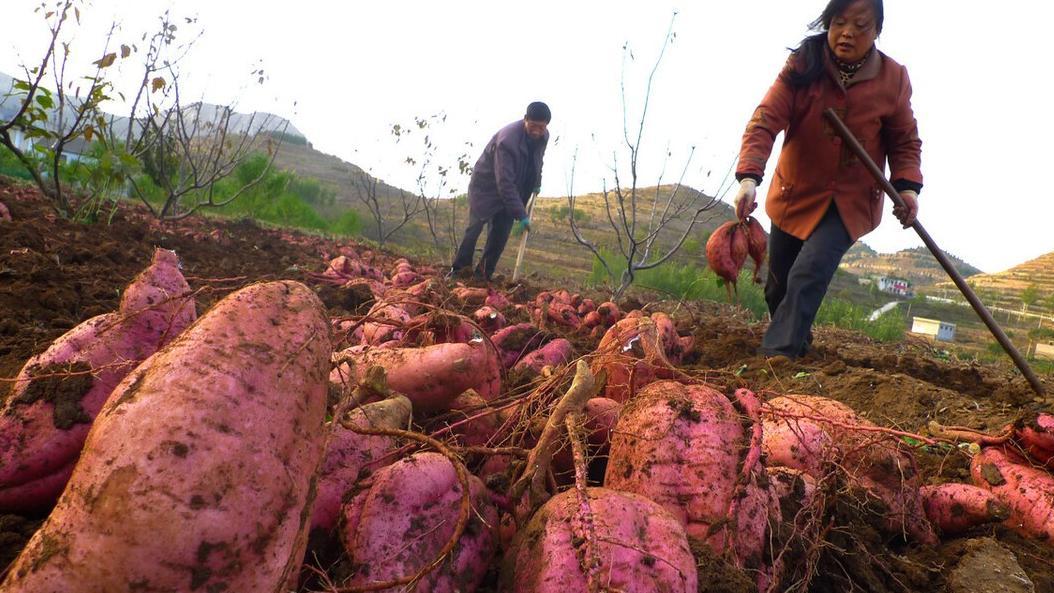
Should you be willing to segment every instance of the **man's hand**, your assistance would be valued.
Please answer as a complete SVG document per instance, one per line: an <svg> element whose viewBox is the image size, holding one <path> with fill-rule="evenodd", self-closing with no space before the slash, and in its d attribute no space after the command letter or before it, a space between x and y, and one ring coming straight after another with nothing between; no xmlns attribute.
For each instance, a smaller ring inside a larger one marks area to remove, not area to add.
<svg viewBox="0 0 1054 593"><path fill-rule="evenodd" d="M904 203L904 209L899 206L894 206L893 211L894 216L900 221L904 228L910 227L915 221L918 211L918 196L917 192L910 190L900 191L900 196Z"/></svg>
<svg viewBox="0 0 1054 593"><path fill-rule="evenodd" d="M734 200L735 212L739 220L743 220L755 210L757 206L756 201L756 190L757 182L750 178L744 178L740 183L740 187Z"/></svg>
<svg viewBox="0 0 1054 593"><path fill-rule="evenodd" d="M517 221L515 228L516 234L519 234L523 232L530 232L530 219L526 217Z"/></svg>

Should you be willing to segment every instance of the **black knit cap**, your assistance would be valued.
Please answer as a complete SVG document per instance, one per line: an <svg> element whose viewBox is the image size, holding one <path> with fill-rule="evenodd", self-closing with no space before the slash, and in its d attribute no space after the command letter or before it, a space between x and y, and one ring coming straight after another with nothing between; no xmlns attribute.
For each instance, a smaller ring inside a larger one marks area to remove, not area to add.
<svg viewBox="0 0 1054 593"><path fill-rule="evenodd" d="M538 101L529 104L526 111L525 118L532 121L542 121L548 123L551 121L551 112L549 107L545 103Z"/></svg>

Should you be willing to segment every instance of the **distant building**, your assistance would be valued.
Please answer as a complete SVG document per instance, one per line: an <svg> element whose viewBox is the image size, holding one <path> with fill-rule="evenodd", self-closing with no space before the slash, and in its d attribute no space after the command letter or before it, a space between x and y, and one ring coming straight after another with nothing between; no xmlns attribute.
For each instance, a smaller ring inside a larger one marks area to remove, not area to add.
<svg viewBox="0 0 1054 593"><path fill-rule="evenodd" d="M956 324L926 318L914 317L911 332L913 333L930 336L940 341L953 341L955 336Z"/></svg>
<svg viewBox="0 0 1054 593"><path fill-rule="evenodd" d="M1054 344L1050 344L1036 343L1033 355L1036 359L1054 360Z"/></svg>
<svg viewBox="0 0 1054 593"><path fill-rule="evenodd" d="M876 278L877 287L881 291L898 296L907 297L911 297L913 294L910 281L900 278L883 276Z"/></svg>
<svg viewBox="0 0 1054 593"><path fill-rule="evenodd" d="M32 149L33 143L31 139L26 138L24 131L18 127L14 127L9 131L13 145L24 153Z"/></svg>

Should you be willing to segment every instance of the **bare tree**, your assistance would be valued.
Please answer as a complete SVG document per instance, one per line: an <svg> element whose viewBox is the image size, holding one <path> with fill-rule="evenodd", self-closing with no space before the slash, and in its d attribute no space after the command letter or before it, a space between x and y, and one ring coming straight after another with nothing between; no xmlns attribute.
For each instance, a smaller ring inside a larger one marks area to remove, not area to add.
<svg viewBox="0 0 1054 593"><path fill-rule="evenodd" d="M473 145L468 141L464 142L463 151L454 158L455 164L442 163L434 133L446 120L446 113L440 113L425 117L415 117L413 125L407 126L396 124L391 128L397 144L416 133L420 138L420 145L409 149L410 154L404 159L406 164L417 168L416 183L417 193L433 243L438 251L444 249L451 258L459 245L459 229L457 223L457 203L455 198L459 191L454 185L454 177L466 178L472 171L469 155ZM449 208L449 217L442 216L444 207Z"/></svg>
<svg viewBox="0 0 1054 593"><path fill-rule="evenodd" d="M181 91L182 74L179 66L201 34L200 30L186 42L176 43L176 25L167 10L159 19L159 28L152 34L143 36L146 47L143 53L142 72L130 94L134 95L124 134L112 133L109 138L110 147L119 147L140 161L149 177L162 194L159 201L141 180L132 179L131 190L155 216L163 220L181 219L204 209L222 207L233 202L265 178L278 152L288 121L273 115L256 112L246 115L237 112L234 105L215 106L199 101L185 104ZM267 154L266 165L250 179L240 180L233 189L218 194L218 184L232 177L237 168L258 152ZM264 84L266 78L261 67L249 74L256 84ZM193 24L197 20L186 18L185 24Z"/></svg>
<svg viewBox="0 0 1054 593"><path fill-rule="evenodd" d="M81 1L65 0L49 6L48 2L39 5L35 11L43 12L50 38L40 64L32 67L24 66L23 79L15 81L10 94L2 99L14 99L17 105L13 116L0 122L0 144L10 150L29 173L38 187L51 201L57 212L64 217L73 216L75 209L61 182L60 168L64 161L68 145L81 137L88 144L106 126L106 120L100 110L100 104L109 99L110 83L106 80L104 71L116 62L118 53L108 51L116 26L112 24L106 37L102 57L92 63L96 67L93 74L81 77L68 77L67 69L74 54L70 40L62 32L68 29L71 16L79 25ZM12 136L17 131L33 144L33 152L27 152ZM120 49L121 58L127 58L132 50L123 44ZM49 78L54 91L44 86L44 81Z"/></svg>
<svg viewBox="0 0 1054 593"><path fill-rule="evenodd" d="M413 219L427 210L421 197L406 191L396 189L392 197L392 188L365 170L360 169L353 174L353 181L360 189L356 196L369 212L375 231L375 239L382 247L392 235L404 227ZM384 186L384 199L379 194L380 186Z"/></svg>
<svg viewBox="0 0 1054 593"><path fill-rule="evenodd" d="M613 296L617 298L632 284L637 272L658 267L669 260L682 246L704 214L715 207L720 199L701 194L683 186L683 180L694 154L693 146L675 185L667 189L661 184L670 153L668 146L663 168L650 201L638 184L639 178L638 167L654 77L666 51L676 37L673 27L675 11L658 57L649 74L638 124L632 134L627 121L628 115L625 86L625 60L633 58L628 45L623 46L624 58L621 87L623 107L623 139L628 156L629 182L624 184L620 171L618 151L613 153L614 188L609 188L605 179L602 194L608 227L615 232L616 259L606 256L598 245L585 236L575 219L576 198L573 186L577 155L572 166L567 196L569 208L568 219L573 235L578 243L589 249L605 270L613 289ZM672 245L660 245L659 238L669 234L671 222L688 219L687 227L673 239Z"/></svg>

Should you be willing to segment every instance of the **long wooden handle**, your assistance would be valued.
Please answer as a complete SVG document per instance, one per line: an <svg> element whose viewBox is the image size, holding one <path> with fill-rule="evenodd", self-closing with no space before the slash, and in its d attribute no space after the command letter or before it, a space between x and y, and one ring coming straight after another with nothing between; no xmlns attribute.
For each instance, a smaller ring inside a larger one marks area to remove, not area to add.
<svg viewBox="0 0 1054 593"><path fill-rule="evenodd" d="M1043 396L1045 391L1038 378L987 309L948 258L924 228L917 218L911 226L916 232L976 312L1002 347L1007 353L1038 395ZM904 202L892 184L833 109L827 108L824 113L839 134L897 206L904 207Z"/></svg>
<svg viewBox="0 0 1054 593"><path fill-rule="evenodd" d="M530 231L526 230L521 238L518 250L512 278L512 282L518 281L526 248L527 241ZM530 221L534 203L538 193L533 193L527 205L528 220Z"/></svg>

